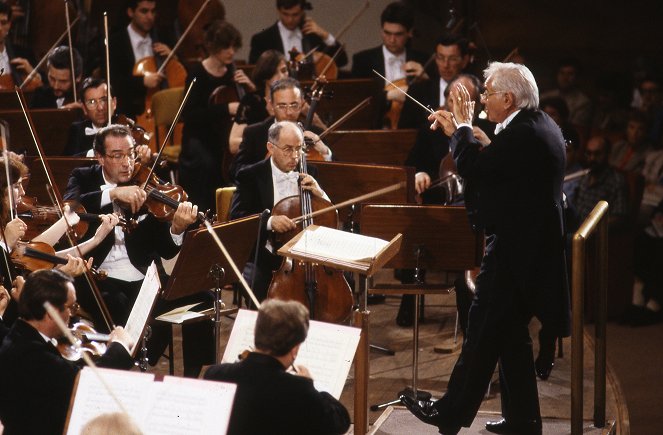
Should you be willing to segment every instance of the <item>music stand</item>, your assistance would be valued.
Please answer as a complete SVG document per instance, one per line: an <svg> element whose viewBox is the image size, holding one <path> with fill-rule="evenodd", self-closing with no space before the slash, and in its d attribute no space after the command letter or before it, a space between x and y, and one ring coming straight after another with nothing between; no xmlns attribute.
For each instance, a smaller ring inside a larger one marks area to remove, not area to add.
<svg viewBox="0 0 663 435"><path fill-rule="evenodd" d="M361 234L382 238L397 232L403 234L403 243L401 249L384 267L409 269L422 270L463 271L474 267L479 261L483 240L481 236L473 233L468 222L465 208L461 207L402 205L363 205ZM453 286L430 285L420 282L412 284L378 285L368 289L368 293L395 294L415 294L415 312L413 326L413 350L412 387L399 392L421 400L427 400L431 397L430 393L418 390L418 347L420 299L423 294L452 290ZM383 404L370 406L373 411L401 402L397 400Z"/></svg>
<svg viewBox="0 0 663 435"><path fill-rule="evenodd" d="M171 300L184 297L198 292L202 289L211 288L215 289L214 312L215 334L215 363L220 363L222 355L220 351L221 309L221 290L223 286L222 281L239 280L206 228L186 233L180 253L162 297L167 300ZM247 217L213 225L214 230L227 248L231 257L238 265L242 266L249 260L250 254L256 240L259 222L259 214Z"/></svg>

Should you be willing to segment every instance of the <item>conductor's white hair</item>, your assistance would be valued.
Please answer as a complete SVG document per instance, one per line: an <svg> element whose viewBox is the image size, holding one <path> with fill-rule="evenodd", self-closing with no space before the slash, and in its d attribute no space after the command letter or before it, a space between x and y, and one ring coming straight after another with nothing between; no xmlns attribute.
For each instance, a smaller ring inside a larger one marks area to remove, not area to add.
<svg viewBox="0 0 663 435"><path fill-rule="evenodd" d="M492 83L492 88L493 92L508 92L513 94L516 106L520 109L537 109L539 105L539 94L536 82L530 70L525 66L520 64L510 63L492 62L484 71L484 75L486 82L490 80Z"/></svg>

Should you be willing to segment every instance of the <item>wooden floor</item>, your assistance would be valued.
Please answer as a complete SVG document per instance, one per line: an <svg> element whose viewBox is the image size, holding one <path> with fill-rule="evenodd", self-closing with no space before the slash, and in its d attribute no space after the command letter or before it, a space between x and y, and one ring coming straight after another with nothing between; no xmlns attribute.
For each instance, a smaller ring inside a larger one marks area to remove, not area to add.
<svg viewBox="0 0 663 435"><path fill-rule="evenodd" d="M396 355L390 356L377 352L370 352L369 404L378 404L396 399L399 391L412 384L412 328L400 328L395 324L400 298L388 297L385 303L371 306L370 343L392 349ZM455 319L455 296L451 295L427 295L425 303L425 321L420 327L418 356L419 356L418 388L432 393L434 397L440 397L445 391L449 376L458 355L458 350L448 354L435 353L434 346L442 344L453 346L453 338ZM565 351L564 358L556 360L555 368L547 381L538 381L539 394L545 433L570 433L570 339L565 339L564 344ZM585 338L585 362L584 405L585 427L590 427L593 410L593 357L591 339ZM619 430L620 419L628 423L628 414L616 380L609 377L607 396L607 420L616 422ZM499 415L499 383L494 382L481 408L481 416ZM351 369L341 400L353 416L353 401L354 373ZM164 357L151 371L168 374L168 361ZM226 319L223 324L224 341L232 326L232 319ZM370 413L370 425L374 424L382 414L383 410ZM531 325L532 337L536 336L539 326L534 320ZM181 360L176 360L176 374L181 373ZM474 431L474 427L465 431L460 433L487 433L484 431ZM628 429L624 427L619 433L628 433ZM178 336L176 332L176 351L178 351ZM554 426L545 422L555 421ZM224 295L224 300L229 299L229 295Z"/></svg>

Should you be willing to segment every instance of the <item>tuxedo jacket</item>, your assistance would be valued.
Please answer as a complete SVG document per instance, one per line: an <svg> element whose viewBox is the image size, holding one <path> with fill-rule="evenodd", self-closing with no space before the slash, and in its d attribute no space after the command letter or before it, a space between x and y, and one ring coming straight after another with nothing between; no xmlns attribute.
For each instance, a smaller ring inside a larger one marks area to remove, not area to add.
<svg viewBox="0 0 663 435"><path fill-rule="evenodd" d="M484 228L487 234L496 236L498 241L496 254L517 279L515 286L523 292L523 298L529 302L535 313L543 323L563 333L568 332L568 287L564 254L564 233L562 207L562 191L565 163L565 144L560 129L548 115L538 110L521 110L502 132L496 135L489 146L482 148L468 127L461 127L451 136L450 147L459 175L466 180L465 202L474 227Z"/></svg>
<svg viewBox="0 0 663 435"><path fill-rule="evenodd" d="M49 85L45 84L35 90L30 101L29 105L31 109L57 109L57 98L54 94L52 89ZM65 94L64 105L73 102L73 90Z"/></svg>
<svg viewBox="0 0 663 435"><path fill-rule="evenodd" d="M228 434L246 435L271 434L275 435L296 434L342 434L348 430L350 423L349 415L345 407L329 393L316 391L311 379L287 373L281 363L273 357L253 352L239 363L221 364L210 367L204 375L204 379L236 383L237 388L228 430Z"/></svg>
<svg viewBox="0 0 663 435"><path fill-rule="evenodd" d="M352 66L352 71L351 73L353 78L376 78L380 80L373 71L374 70L384 76L385 74L385 62L382 45L373 48L361 51L353 55ZM415 61L419 63L423 66L427 60L426 54L416 50L406 49L406 61Z"/></svg>
<svg viewBox="0 0 663 435"><path fill-rule="evenodd" d="M33 66L37 66L32 51L20 46L12 44L8 37L5 40L5 47L8 57L10 61L15 58L24 58ZM25 76L10 63L10 71L5 71L4 74L10 74L16 86L20 86L25 78Z"/></svg>
<svg viewBox="0 0 663 435"><path fill-rule="evenodd" d="M64 359L53 345L45 341L36 329L24 321L19 319L11 329L0 348L0 417L5 427L4 435L16 434L37 435L58 434L62 433L75 379L80 369L76 364ZM105 354L96 362L97 366L122 369L130 369L133 365L133 360L124 347L118 343L112 343Z"/></svg>
<svg viewBox="0 0 663 435"><path fill-rule="evenodd" d="M69 156L85 157L88 150L92 149L95 135L86 135L85 128L92 128L92 122L88 119L84 120L78 121L72 123L69 129L67 143L62 155Z"/></svg>
<svg viewBox="0 0 663 435"><path fill-rule="evenodd" d="M251 39L249 59L249 64L255 64L262 53L268 50L273 49L285 54L286 58L289 58L289 54L285 52L283 42L276 22L271 26L258 33L253 35ZM340 45L338 41L332 46L326 46L322 39L318 36L314 34L303 35L302 42L303 52L306 53L316 47L316 51L321 51L332 57ZM335 63L339 67L346 65L348 60L346 52L343 48L335 59Z"/></svg>
<svg viewBox="0 0 663 435"><path fill-rule="evenodd" d="M129 258L134 267L144 272L156 254L167 259L175 256L179 250L178 246L174 243L170 234L170 224L166 222L160 222L149 213L131 232L125 233L125 242ZM90 167L75 168L71 175L63 199L79 201L89 213L113 213L112 203L101 208L101 200L102 192L100 187L105 184L101 166L97 164ZM94 265L99 266L110 252L115 240L115 232L111 231L107 237L88 254L94 257ZM91 223L83 240L86 240L93 236L99 224Z"/></svg>

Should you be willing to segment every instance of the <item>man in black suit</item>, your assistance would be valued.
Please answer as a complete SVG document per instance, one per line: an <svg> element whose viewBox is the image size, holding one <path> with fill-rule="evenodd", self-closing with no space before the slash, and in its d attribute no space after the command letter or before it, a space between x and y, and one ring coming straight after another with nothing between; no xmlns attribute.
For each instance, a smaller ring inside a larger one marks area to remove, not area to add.
<svg viewBox="0 0 663 435"><path fill-rule="evenodd" d="M28 276L19 299L20 319L16 321L0 348L0 417L5 427L5 434L62 434L73 387L80 367L62 357L53 342L63 334L53 319L45 310L43 304L48 301L59 313L63 322L67 325L77 309L76 292L71 277L55 269L35 271ZM111 332L111 342L106 352L95 362L98 366L122 369L130 369L134 365L128 350L133 344L130 337L120 326Z"/></svg>
<svg viewBox="0 0 663 435"><path fill-rule="evenodd" d="M237 178L237 188L231 203L230 218L234 219L262 212L267 209L272 209L281 199L299 194L299 184L316 196L329 200L311 174L301 175L298 170L304 139L303 133L297 124L289 121L279 121L269 127L267 142L267 148L270 158L249 166L239 172ZM253 290L259 300L265 299L272 276L271 272L279 267L282 260L274 251L274 247L267 240L266 234L263 233L256 268L252 260L245 266L244 273L246 280L253 283ZM296 229L294 221L283 215L273 215L265 222L263 230L284 233Z"/></svg>
<svg viewBox="0 0 663 435"><path fill-rule="evenodd" d="M72 81L70 51L68 46L60 46L55 48L49 53L47 61L47 76L48 84L45 84L35 90L29 105L33 109L51 109L62 108L66 109L81 108L81 103L73 99L73 87L78 85L81 79L83 62L82 58L76 49L73 49L74 67L75 78Z"/></svg>
<svg viewBox="0 0 663 435"><path fill-rule="evenodd" d="M118 103L118 111L134 119L145 111L145 99L147 90L159 88L165 78L155 72L147 72L142 76L133 76L133 68L137 61L147 57L154 56L158 67L171 51L170 47L161 41L154 32L157 0L128 0L127 13L130 19L129 25L110 36L109 45L110 70L111 85L115 92Z"/></svg>
<svg viewBox="0 0 663 435"><path fill-rule="evenodd" d="M542 430L531 341L527 325L534 314L559 335L569 335L569 311L565 261L561 196L565 163L565 145L560 129L548 115L538 109L538 88L530 71L522 65L494 62L485 70L485 92L481 95L489 119L498 124L493 142L474 137L471 127L474 105L466 89L459 85L453 112L439 111L429 116L434 128L442 127L451 138L450 147L459 173L467 182L465 199L468 213L475 228L483 228L486 235L486 247L476 285L476 295L469 312L469 322L461 353L451 375L446 394L438 401L421 401L401 395L402 402L422 421L435 425L445 434L456 434L462 426L469 427L478 410L498 361L499 365L503 420L486 424L486 429L495 433L540 434Z"/></svg>
<svg viewBox="0 0 663 435"><path fill-rule="evenodd" d="M118 225L90 254L94 259L93 265L108 272L108 278L97 283L115 324L125 324L141 286L147 268L153 260L173 258L179 251L186 229L197 220L197 207L188 202L179 203L171 222L161 222L151 214L139 213L147 197L147 193L140 187L129 182L134 174L135 153L133 137L126 126L112 125L101 130L95 137L94 148L99 163L90 167L76 168L71 174L64 198L80 202L89 213L123 213L123 208L128 213L136 216L137 226L130 231L124 232ZM168 335L169 328L165 328L159 335L153 324L153 336L150 340L150 363L156 363L160 354L160 346L166 344L159 341ZM194 360L189 361L185 343L185 374L197 375L205 356L191 356ZM93 312L94 302L81 295L81 303L88 312ZM93 235L97 225L91 224L83 240ZM163 313L167 307L158 304L154 311Z"/></svg>
<svg viewBox="0 0 663 435"><path fill-rule="evenodd" d="M303 366L294 364L300 346L306 338L309 325L309 313L305 306L296 301L285 301L271 299L262 303L256 320L254 338L255 350L240 362L211 366L205 374L205 379L236 383L237 389L227 434L247 435L260 434L343 434L348 430L350 423L349 415L344 405L328 393L316 391L309 371ZM292 367L295 373L285 372Z"/></svg>
<svg viewBox="0 0 663 435"><path fill-rule="evenodd" d="M426 62L427 58L426 54L409 48L409 42L413 35L414 17L414 11L412 7L401 1L396 1L388 5L381 14L381 35L383 43L379 46L356 53L353 57L351 75L355 78L372 78L382 81L373 71L374 70L393 82L406 77L415 77L423 72L423 66ZM405 96L395 88L384 94L380 100L379 119L376 120L375 128L382 128L384 123L382 118L389 109L392 101L404 102Z"/></svg>
<svg viewBox="0 0 663 435"><path fill-rule="evenodd" d="M305 111L305 104L302 94L301 86L298 81L292 78L285 78L275 82L270 89L270 96L267 104L273 108L275 116L258 123L250 125L244 130L238 153L233 161L230 170L231 180L236 181L237 175L241 169L265 159L267 152L267 139L269 127L276 122L283 121L297 122ZM303 135L310 141L315 150L319 152L326 161L330 161L332 157L332 152L317 135L323 130L313 125Z"/></svg>
<svg viewBox="0 0 663 435"><path fill-rule="evenodd" d="M276 4L279 20L271 26L252 36L251 41L251 48L249 56L249 63L255 64L259 56L264 52L271 49L279 51L288 57L290 51L294 48L300 53L307 53L314 48L332 57L341 45L333 35L320 26L311 18L305 16L305 10L311 8L310 4L303 0L277 0ZM342 48L335 60L336 66L341 67L347 64L347 55Z"/></svg>

